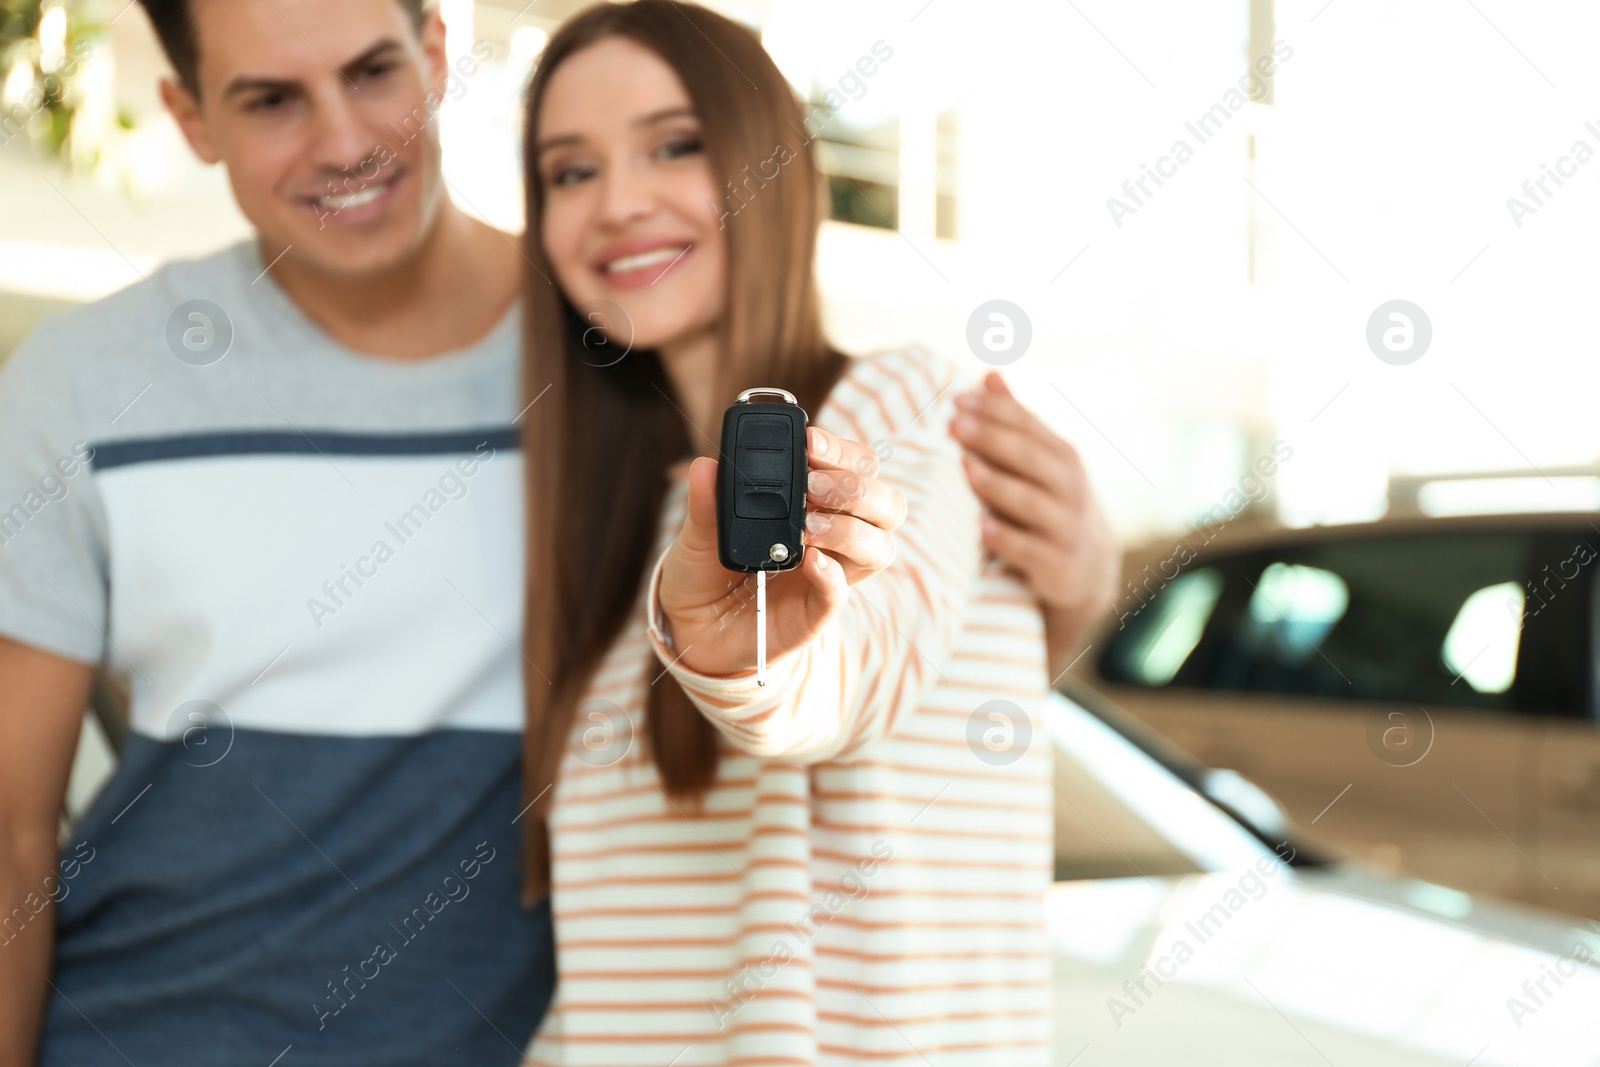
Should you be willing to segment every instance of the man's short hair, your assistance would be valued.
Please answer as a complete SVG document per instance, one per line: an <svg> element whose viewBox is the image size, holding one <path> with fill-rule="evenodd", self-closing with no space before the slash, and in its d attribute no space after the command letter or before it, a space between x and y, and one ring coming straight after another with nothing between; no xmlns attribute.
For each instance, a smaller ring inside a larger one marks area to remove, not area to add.
<svg viewBox="0 0 1600 1067"><path fill-rule="evenodd" d="M139 0L153 26L161 45L180 81L190 92L198 96L198 49L192 15L192 0ZM414 28L420 31L427 0L396 0L411 18Z"/></svg>

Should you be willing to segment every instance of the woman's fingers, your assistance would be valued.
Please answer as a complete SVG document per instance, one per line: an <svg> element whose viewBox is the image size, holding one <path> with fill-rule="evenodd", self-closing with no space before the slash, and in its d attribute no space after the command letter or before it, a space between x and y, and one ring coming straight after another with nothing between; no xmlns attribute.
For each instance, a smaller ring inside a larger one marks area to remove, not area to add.
<svg viewBox="0 0 1600 1067"><path fill-rule="evenodd" d="M862 475L850 470L814 470L809 473L807 508L851 514L885 531L892 531L898 528L906 518L907 504L903 494L896 488L875 478Z"/></svg>
<svg viewBox="0 0 1600 1067"><path fill-rule="evenodd" d="M875 477L878 471L878 457L867 445L844 438L815 426L808 428L808 458L811 469L831 469L848 470L867 477Z"/></svg>
<svg viewBox="0 0 1600 1067"><path fill-rule="evenodd" d="M908 505L901 491L877 478L878 456L867 446L814 426L808 429L808 456L811 469L808 479L806 544L833 556L851 585L887 567L896 555L893 533L906 519Z"/></svg>
<svg viewBox="0 0 1600 1067"><path fill-rule="evenodd" d="M808 549L818 549L830 554L844 567L846 576L852 584L884 569L893 561L896 551L894 538L891 533L852 515L819 511L812 511L806 517L806 544Z"/></svg>
<svg viewBox="0 0 1600 1067"><path fill-rule="evenodd" d="M810 594L807 598L805 616L805 633L797 643L808 641L842 609L848 597L850 583L844 570L837 560L830 558L826 552L809 550L804 553L799 571L810 583Z"/></svg>

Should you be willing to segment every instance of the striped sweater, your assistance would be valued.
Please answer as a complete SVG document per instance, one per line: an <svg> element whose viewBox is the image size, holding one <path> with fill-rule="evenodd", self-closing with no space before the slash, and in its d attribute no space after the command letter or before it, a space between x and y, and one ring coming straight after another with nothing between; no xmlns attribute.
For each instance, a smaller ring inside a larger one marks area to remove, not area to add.
<svg viewBox="0 0 1600 1067"><path fill-rule="evenodd" d="M1051 1054L1050 977L1041 903L1050 880L1052 837L1051 763L1039 713L1048 684L1041 615L1027 590L982 553L977 506L948 430L955 368L923 351L906 351L855 361L812 422L873 447L884 458L878 476L904 493L910 506L891 566L855 588L840 619L810 645L770 664L768 683L700 675L680 665L651 620L660 563L582 704L557 784L551 821L552 872L559 982L556 1000L527 1057L551 1065L862 1064L1045 1064ZM667 798L645 748L642 716L647 688L669 670L723 735L723 755L716 784L698 810ZM656 551L664 553L683 521L687 481L679 477L662 508Z"/></svg>

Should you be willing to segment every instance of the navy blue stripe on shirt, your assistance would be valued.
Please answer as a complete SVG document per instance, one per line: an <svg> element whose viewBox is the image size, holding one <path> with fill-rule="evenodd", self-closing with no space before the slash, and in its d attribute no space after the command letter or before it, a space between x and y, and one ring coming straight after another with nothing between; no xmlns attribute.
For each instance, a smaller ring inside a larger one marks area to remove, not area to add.
<svg viewBox="0 0 1600 1067"><path fill-rule="evenodd" d="M493 427L470 430L397 434L357 434L322 431L247 431L202 433L95 443L92 465L97 470L157 461L225 456L314 454L354 456L405 456L438 455L471 452L486 443L494 448L516 449L519 443L518 430L512 427Z"/></svg>

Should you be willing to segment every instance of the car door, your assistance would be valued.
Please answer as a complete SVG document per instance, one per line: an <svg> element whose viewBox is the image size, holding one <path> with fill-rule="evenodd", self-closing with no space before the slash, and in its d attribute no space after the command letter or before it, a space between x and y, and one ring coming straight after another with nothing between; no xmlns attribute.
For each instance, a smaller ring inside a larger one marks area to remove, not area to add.
<svg viewBox="0 0 1600 1067"><path fill-rule="evenodd" d="M1236 769L1279 799L1313 840L1421 878L1525 900L1542 900L1544 881L1530 855L1537 846L1533 790L1540 750L1540 725L1519 711L1521 590L1531 554L1529 533L1517 530L1369 530L1355 536L1335 530L1272 547L1210 556L1166 586L1106 646L1096 666L1120 702L1208 764Z"/></svg>
<svg viewBox="0 0 1600 1067"><path fill-rule="evenodd" d="M1534 694L1528 709L1542 715L1541 747L1536 784L1538 844L1532 856L1546 879L1543 903L1562 911L1600 920L1600 718L1597 714L1597 666L1600 662L1600 587L1593 574L1600 561L1600 533L1586 520L1545 539L1536 560L1532 582L1541 611L1528 619L1525 642L1540 662L1530 665L1530 675L1552 681L1551 691Z"/></svg>

